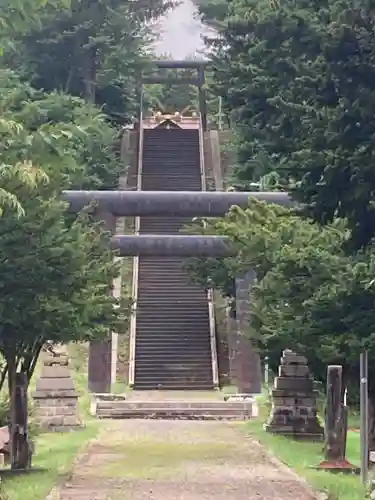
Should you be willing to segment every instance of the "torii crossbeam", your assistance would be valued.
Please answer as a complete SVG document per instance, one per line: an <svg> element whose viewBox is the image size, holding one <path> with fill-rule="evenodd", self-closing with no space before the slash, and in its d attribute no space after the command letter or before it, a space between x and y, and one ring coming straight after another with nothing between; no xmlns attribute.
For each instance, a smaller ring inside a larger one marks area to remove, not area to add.
<svg viewBox="0 0 375 500"><path fill-rule="evenodd" d="M179 191L132 191L121 190L117 191L63 191L63 199L69 202L69 212L78 212L90 204L94 204L99 212L106 212L118 217L129 216L163 216L210 217L222 217L235 205L245 208L248 206L250 198L271 203L288 206L292 204L289 194L285 192L231 192L203 191L199 192Z"/></svg>

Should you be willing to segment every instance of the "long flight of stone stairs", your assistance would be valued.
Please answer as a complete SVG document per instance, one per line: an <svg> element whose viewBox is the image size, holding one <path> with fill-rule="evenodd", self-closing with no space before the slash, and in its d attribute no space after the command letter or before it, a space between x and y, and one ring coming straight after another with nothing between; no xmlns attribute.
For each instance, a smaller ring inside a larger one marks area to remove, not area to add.
<svg viewBox="0 0 375 500"><path fill-rule="evenodd" d="M247 420L256 415L256 405L251 397L240 397L228 400L218 391L214 391L207 296L204 290L192 284L183 269L184 259L159 257L140 257L139 262L138 293L136 325L135 368L134 390L122 395L108 394L95 394L90 411L99 418L191 419L210 420ZM201 190L201 181L199 149L199 135L197 130L169 129L158 129L144 130L142 189L169 191ZM140 223L140 234L178 234L180 229L189 219L178 217L142 217ZM128 188L134 188L136 177L135 162L128 176Z"/></svg>
<svg viewBox="0 0 375 500"><path fill-rule="evenodd" d="M135 372L134 389L202 390L213 389L213 380L208 303L205 291L191 282L183 268L183 258L140 257L139 262L138 294L136 324ZM183 191L201 191L201 180L198 130L193 130L156 128L144 131L142 190ZM142 217L140 221L140 234L178 234L183 225L192 220L180 217Z"/></svg>

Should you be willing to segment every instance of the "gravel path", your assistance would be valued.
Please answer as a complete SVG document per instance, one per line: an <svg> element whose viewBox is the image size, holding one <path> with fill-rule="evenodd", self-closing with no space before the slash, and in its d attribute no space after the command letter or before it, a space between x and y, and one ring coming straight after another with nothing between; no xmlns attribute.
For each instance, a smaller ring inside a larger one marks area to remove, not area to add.
<svg viewBox="0 0 375 500"><path fill-rule="evenodd" d="M241 425L225 422L134 420L109 421L97 441L91 444L78 463L71 479L61 489L57 499L63 500L227 500L313 500L314 496L299 480L296 475L268 456L260 445L244 435Z"/></svg>

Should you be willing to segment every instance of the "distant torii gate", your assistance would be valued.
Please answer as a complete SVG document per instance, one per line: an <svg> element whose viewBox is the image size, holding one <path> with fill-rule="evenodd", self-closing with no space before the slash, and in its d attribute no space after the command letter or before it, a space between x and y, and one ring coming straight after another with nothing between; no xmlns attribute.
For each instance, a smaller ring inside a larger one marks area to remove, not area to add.
<svg viewBox="0 0 375 500"><path fill-rule="evenodd" d="M185 84L190 84L198 87L199 107L199 112L201 117L202 127L205 132L207 129L207 110L206 95L204 86L205 82L205 69L209 61L195 60L156 60L152 62L153 66L159 69L194 69L197 73L197 77L185 78L170 78L158 75L150 76L140 76L140 96L142 96L143 90L143 83L154 84L166 83Z"/></svg>
<svg viewBox="0 0 375 500"><path fill-rule="evenodd" d="M164 215L205 216L217 217L225 215L232 206L237 205L246 209L251 198L281 205L291 205L290 196L284 192L192 192L128 191L63 191L63 199L69 203L69 212L76 213L92 203L92 211L104 219L126 216L160 216ZM112 238L111 246L120 250L120 255L142 255L208 257L232 255L232 251L227 238L216 236L173 235L117 235ZM111 364L112 348L110 335L107 340L102 342L94 342L90 344L89 361L89 388L92 392L103 393L110 392L111 384Z"/></svg>

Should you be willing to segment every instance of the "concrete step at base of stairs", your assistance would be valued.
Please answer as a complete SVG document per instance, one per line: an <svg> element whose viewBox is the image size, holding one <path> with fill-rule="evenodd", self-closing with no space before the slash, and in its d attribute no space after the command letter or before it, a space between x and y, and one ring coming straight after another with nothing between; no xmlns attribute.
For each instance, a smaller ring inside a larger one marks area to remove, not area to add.
<svg viewBox="0 0 375 500"><path fill-rule="evenodd" d="M155 419L181 419L204 420L250 420L254 415L254 401L250 399L239 401L228 402L207 400L207 401L182 400L168 401L132 401L131 399L123 401L104 401L99 398L95 398L90 411L96 416L101 418L127 419L132 418Z"/></svg>

